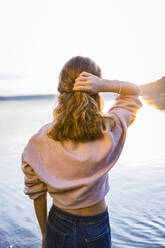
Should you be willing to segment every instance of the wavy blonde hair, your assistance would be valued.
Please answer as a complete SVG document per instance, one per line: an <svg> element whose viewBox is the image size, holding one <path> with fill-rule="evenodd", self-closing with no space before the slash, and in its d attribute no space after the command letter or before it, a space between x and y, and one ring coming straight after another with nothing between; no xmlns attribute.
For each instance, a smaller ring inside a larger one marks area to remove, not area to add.
<svg viewBox="0 0 165 248"><path fill-rule="evenodd" d="M72 90L75 80L81 72L85 71L97 76L101 78L101 70L99 66L97 66L95 62L87 57L77 56L70 59L63 67L60 73L59 77L59 81L58 90L60 93L58 97L58 104L54 111L54 125L50 132L49 130L48 136L55 140L62 141L68 139L81 142L88 141L92 141L103 137L102 128L104 128L104 122L106 117L102 112L102 102L101 97L99 93L92 95L86 92L80 91L73 92ZM113 121L112 129L115 125L114 120ZM112 121L112 117L109 117Z"/></svg>

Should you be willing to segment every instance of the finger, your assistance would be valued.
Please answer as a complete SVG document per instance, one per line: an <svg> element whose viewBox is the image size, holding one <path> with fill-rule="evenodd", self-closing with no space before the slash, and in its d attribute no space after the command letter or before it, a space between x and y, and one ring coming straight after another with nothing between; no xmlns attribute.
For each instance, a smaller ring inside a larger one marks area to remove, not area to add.
<svg viewBox="0 0 165 248"><path fill-rule="evenodd" d="M84 76L87 77L93 75L91 73L84 71L80 73L80 76Z"/></svg>
<svg viewBox="0 0 165 248"><path fill-rule="evenodd" d="M76 86L78 87L74 87L73 90L74 91L85 91L89 92L90 90L91 89L87 86Z"/></svg>
<svg viewBox="0 0 165 248"><path fill-rule="evenodd" d="M85 86L89 85L88 82L84 81L77 81L74 85L74 87L81 86Z"/></svg>
<svg viewBox="0 0 165 248"><path fill-rule="evenodd" d="M88 78L83 76L80 76L76 78L75 81L75 82L80 80L84 81L89 79Z"/></svg>

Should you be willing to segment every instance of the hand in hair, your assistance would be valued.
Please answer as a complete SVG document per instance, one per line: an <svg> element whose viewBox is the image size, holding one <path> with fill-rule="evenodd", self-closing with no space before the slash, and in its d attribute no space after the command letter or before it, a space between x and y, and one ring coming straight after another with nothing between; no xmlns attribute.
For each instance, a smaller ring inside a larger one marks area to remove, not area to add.
<svg viewBox="0 0 165 248"><path fill-rule="evenodd" d="M75 79L75 83L73 89L73 91L83 91L87 92L91 94L95 94L99 92L101 89L101 78L98 77L90 73L86 72L81 72L77 78Z"/></svg>

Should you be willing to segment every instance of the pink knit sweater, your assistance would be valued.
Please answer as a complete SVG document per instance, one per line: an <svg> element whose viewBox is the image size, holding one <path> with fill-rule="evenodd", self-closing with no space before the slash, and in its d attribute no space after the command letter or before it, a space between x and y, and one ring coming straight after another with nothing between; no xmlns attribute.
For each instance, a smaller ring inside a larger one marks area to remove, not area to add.
<svg viewBox="0 0 165 248"><path fill-rule="evenodd" d="M109 190L108 173L118 159L124 146L128 126L132 124L136 116L137 110L142 107L142 103L137 96L129 95L125 96L119 95L116 98L115 104L109 109L108 114L111 114L114 118L116 122L116 127L111 131L110 122L107 118L106 124L106 128L103 129L103 138L91 142L74 142L70 140L62 142L58 141L55 141L47 136L47 132L51 129L53 122L46 124L35 134L31 137L22 154L22 169L25 175L24 179L25 183L24 193L32 199L36 199L44 195L48 192L53 199L53 203L58 207L70 209L82 208L95 204L105 197Z"/></svg>

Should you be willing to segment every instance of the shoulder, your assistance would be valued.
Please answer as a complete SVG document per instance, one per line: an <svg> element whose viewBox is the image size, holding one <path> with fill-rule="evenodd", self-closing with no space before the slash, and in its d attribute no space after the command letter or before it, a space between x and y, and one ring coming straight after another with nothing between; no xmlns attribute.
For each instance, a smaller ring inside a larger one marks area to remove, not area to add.
<svg viewBox="0 0 165 248"><path fill-rule="evenodd" d="M23 155L29 152L29 151L32 152L36 151L41 148L40 147L43 139L44 141L47 134L47 131L50 126L51 123L46 123L48 124L45 124L38 129L38 131L31 136L25 145L25 146L22 153Z"/></svg>
<svg viewBox="0 0 165 248"><path fill-rule="evenodd" d="M47 123L40 127L37 132L33 134L30 138L28 143L33 140L38 140L42 138L43 136L47 134L47 131L50 127L52 123L52 122L48 123Z"/></svg>

